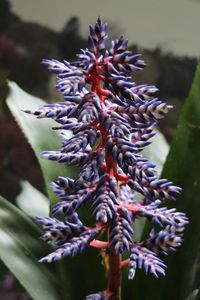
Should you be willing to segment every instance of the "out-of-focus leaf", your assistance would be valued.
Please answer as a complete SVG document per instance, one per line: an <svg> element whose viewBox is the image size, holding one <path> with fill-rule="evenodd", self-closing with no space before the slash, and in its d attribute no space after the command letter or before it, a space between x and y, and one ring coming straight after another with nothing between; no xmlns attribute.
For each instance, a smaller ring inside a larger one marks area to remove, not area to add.
<svg viewBox="0 0 200 300"><path fill-rule="evenodd" d="M39 191L35 188L27 181L22 181L21 184L21 192L16 198L16 202L19 208L23 210L26 214L32 217L39 216L48 216L49 214L49 201L46 196Z"/></svg>
<svg viewBox="0 0 200 300"><path fill-rule="evenodd" d="M35 153L41 167L45 181L48 195L52 203L58 201L55 195L52 191L49 185L57 176L67 176L72 177L74 174L74 170L71 168L67 168L66 165L53 162L43 159L38 158L43 150L56 150L60 148L61 142L61 138L57 132L50 129L53 125L53 121L48 119L38 119L34 116L28 115L21 110L26 109L34 110L44 105L46 103L38 98L30 95L24 91L14 82L10 82L9 85L10 92L6 101L9 108L24 134L28 140Z"/></svg>
<svg viewBox="0 0 200 300"><path fill-rule="evenodd" d="M159 177L163 169L163 166L166 160L169 150L169 146L164 136L161 132L157 131L156 136L152 138L152 142L148 147L147 146L141 154L151 162L155 163L156 165L157 173Z"/></svg>
<svg viewBox="0 0 200 300"><path fill-rule="evenodd" d="M60 289L59 283L56 276L53 276L55 272L54 266L45 265L38 263L38 259L45 254L49 247L46 246L42 241L38 239L39 231L33 222L18 209L0 196L0 258L13 273L25 288L35 300L61 300Z"/></svg>
<svg viewBox="0 0 200 300"><path fill-rule="evenodd" d="M173 299L180 300L185 299L194 289L194 282L197 266L197 262L200 246L200 219L199 215L200 211L200 161L199 157L200 153L200 62L197 69L190 93L183 107L173 142L161 177L166 178L183 188L182 194L178 197L177 202L169 203L168 207L176 207L178 211L182 211L186 213L189 219L189 223L184 234L184 241L183 246L178 249L176 253L170 253L166 262L168 267L165 278L153 280L140 274L133 285L133 290L135 293L135 299L152 300L169 300Z"/></svg>
<svg viewBox="0 0 200 300"><path fill-rule="evenodd" d="M185 300L196 300L198 295L199 290L197 289L193 291Z"/></svg>

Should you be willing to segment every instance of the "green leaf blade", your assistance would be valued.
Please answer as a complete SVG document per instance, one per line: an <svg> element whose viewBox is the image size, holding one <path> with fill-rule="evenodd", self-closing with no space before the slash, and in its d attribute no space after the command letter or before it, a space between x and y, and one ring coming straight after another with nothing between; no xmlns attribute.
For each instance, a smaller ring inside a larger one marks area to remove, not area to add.
<svg viewBox="0 0 200 300"><path fill-rule="evenodd" d="M200 151L200 64L199 62L196 72L192 87L184 105L181 113L178 125L161 178L166 178L183 189L181 195L177 197L177 201L172 203L167 203L168 208L175 207L178 211L185 212L189 219L189 223L186 227L184 234L184 241L182 246L177 249L176 253L170 253L167 259L164 256L163 258L167 265L166 276L156 280L138 273L133 284L135 291L135 299L152 300L172 300L170 299L183 300L195 289L194 282L196 274L198 257L200 246L200 220L199 216L200 210L200 161L199 157ZM145 285L145 289L141 288Z"/></svg>
<svg viewBox="0 0 200 300"><path fill-rule="evenodd" d="M46 119L38 119L34 116L28 115L22 111L26 109L34 110L44 105L46 103L38 98L30 95L21 89L17 84L13 82L9 82L9 87L10 91L6 102L10 110L20 127L35 153L43 173L47 191L51 204L57 202L57 198L49 186L51 182L59 176L66 176L73 177L75 173L75 170L66 166L66 165L57 163L40 158L41 152L45 150L56 150L60 148L61 142L61 138L57 132L50 129L54 124L52 120Z"/></svg>
<svg viewBox="0 0 200 300"><path fill-rule="evenodd" d="M185 212L189 219L189 223L184 234L184 243L182 247L178 249L176 254L169 257L167 276L165 282L165 299L171 299L172 295L178 300L181 300L193 291L194 280L196 273L197 261L200 245L200 220L199 216L200 208L200 162L199 158L200 148L200 63L199 62L190 93L183 107L180 118L178 127L173 142L162 176L168 178L183 189L182 193L176 204L177 210Z"/></svg>
<svg viewBox="0 0 200 300"><path fill-rule="evenodd" d="M59 300L61 299L59 283L53 275L55 271L54 266L43 265L38 263L38 259L45 254L48 248L43 242L38 239L40 232L32 221L27 217L18 209L1 197L0 198L0 258L14 274L24 287L35 300Z"/></svg>

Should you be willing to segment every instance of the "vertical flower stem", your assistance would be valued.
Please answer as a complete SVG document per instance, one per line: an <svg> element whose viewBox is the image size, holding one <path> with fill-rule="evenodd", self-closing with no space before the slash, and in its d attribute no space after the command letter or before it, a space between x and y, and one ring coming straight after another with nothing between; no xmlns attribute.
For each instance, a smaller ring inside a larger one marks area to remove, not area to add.
<svg viewBox="0 0 200 300"><path fill-rule="evenodd" d="M112 249L109 249L108 260L109 265L108 274L108 290L112 292L113 294L111 298L113 300L121 300L121 272L120 268L121 258L121 254L117 254L117 256Z"/></svg>
<svg viewBox="0 0 200 300"><path fill-rule="evenodd" d="M108 250L108 291L112 292L111 300L121 300L121 270L120 266L121 262L121 254L115 254L113 247L109 247ZM90 71L87 76L88 81L91 83L91 91L96 93L101 100L102 111L104 108L104 99L110 92L101 88L101 81L106 80L102 76L98 74L97 69L102 71L102 66L94 66ZM105 150L105 160L106 170L107 174L112 177L112 176L116 177L117 171L116 165L113 160L110 154L106 151L105 146L106 140L108 135L103 127L99 126L101 134L101 145ZM108 231L108 238L109 236L109 232L110 228ZM118 187L119 189L119 184Z"/></svg>
<svg viewBox="0 0 200 300"><path fill-rule="evenodd" d="M112 247L109 247L108 250L108 266L109 264L108 273L108 290L109 290L114 293L113 294L111 298L111 300L121 300L121 286L122 282L121 273L121 265L122 255L120 254L115 254L114 248L113 250ZM120 183L118 180L118 196L119 198ZM114 173L117 173L117 170L115 165L113 165L114 167ZM108 242L109 240L109 233L110 227L108 230Z"/></svg>

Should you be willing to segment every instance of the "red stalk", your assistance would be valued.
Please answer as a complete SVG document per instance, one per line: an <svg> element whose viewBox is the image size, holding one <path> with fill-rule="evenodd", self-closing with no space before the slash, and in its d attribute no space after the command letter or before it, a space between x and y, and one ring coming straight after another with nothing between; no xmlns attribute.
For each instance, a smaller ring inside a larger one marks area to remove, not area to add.
<svg viewBox="0 0 200 300"><path fill-rule="evenodd" d="M108 275L108 290L112 292L113 293L111 299L114 300L120 300L121 298L121 266L120 268L121 262L121 255L119 254L115 255L111 248L110 250L109 248L109 252L108 256L109 256L108 260L109 264Z"/></svg>
<svg viewBox="0 0 200 300"><path fill-rule="evenodd" d="M108 283L108 287L107 291L110 292L110 300L121 300L121 254L115 254L114 249L108 246L110 242L103 242L96 240L92 242L89 245L97 248L102 249L106 247L108 252L108 266L107 271ZM91 90L97 94L101 100L101 106L103 110L105 106L103 102L104 102L105 97L109 95L109 91L102 88L100 82L106 80L104 76L97 73L103 71L103 66L96 65L88 72L87 77L88 82L92 85ZM117 165L113 160L111 155L105 150L105 164L102 166L110 177L115 177L118 183L119 187L121 182L126 182L129 177L124 174L118 174L117 169ZM106 149L105 148L105 143L108 135L105 131L103 127L98 124L95 119L94 124L97 128L98 127L101 133L101 141L99 147ZM108 236L109 234L109 228L108 230Z"/></svg>

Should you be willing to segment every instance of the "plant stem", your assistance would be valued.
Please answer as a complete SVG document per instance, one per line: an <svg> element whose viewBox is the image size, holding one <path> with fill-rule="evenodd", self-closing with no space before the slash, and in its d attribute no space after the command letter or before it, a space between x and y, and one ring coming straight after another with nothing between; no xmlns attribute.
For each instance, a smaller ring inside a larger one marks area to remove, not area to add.
<svg viewBox="0 0 200 300"><path fill-rule="evenodd" d="M108 269L107 273L108 277L108 291L112 293L111 300L121 300L121 254L116 255L113 248L109 246L108 251ZM101 82L105 82L105 77L99 74L103 69L103 65L102 67L97 65L91 69L87 75L87 80L91 83L92 87L91 86L91 91L97 94L101 100L102 112L106 107L104 104L104 100L107 95L108 97L109 91L101 88ZM107 151L105 146L108 135L109 135L103 126L101 126L94 122L94 126L98 126L98 129L100 129L101 135L101 143L98 147L103 147L105 150L105 162L106 170L107 174L111 177L115 177L118 182L118 191L119 189L119 181L123 181L128 179L118 174L117 170L117 166L114 162L111 155Z"/></svg>
<svg viewBox="0 0 200 300"><path fill-rule="evenodd" d="M121 259L121 254L117 254L117 256L112 249L109 249L108 260L109 264L108 275L108 290L112 292L113 292L113 294L111 298L113 300L121 300L121 271L120 267Z"/></svg>

